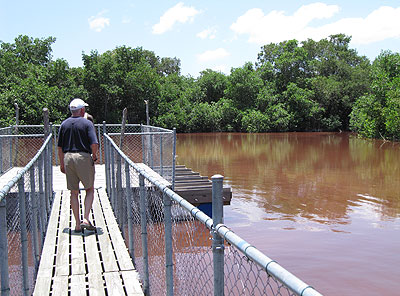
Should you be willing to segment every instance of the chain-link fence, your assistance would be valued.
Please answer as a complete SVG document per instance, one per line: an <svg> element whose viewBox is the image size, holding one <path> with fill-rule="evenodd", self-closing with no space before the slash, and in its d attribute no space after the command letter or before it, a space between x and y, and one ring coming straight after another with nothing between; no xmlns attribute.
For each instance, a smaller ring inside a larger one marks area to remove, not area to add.
<svg viewBox="0 0 400 296"><path fill-rule="evenodd" d="M40 142L34 134L27 136L23 128L19 127L17 134L18 142L12 144L13 148L9 156L19 155L16 165L12 164L11 167L20 166L25 166L15 172L14 176L9 180L4 180L8 175L2 175L1 180L4 185L0 191L0 257L1 279L1 295L31 295L39 263L52 202L52 136L50 135L44 140L43 135ZM39 142L43 143L38 149L34 149ZM6 141L2 138L3 146ZM30 148L34 152L28 152ZM43 132L43 126L42 130L37 132ZM18 151L14 151L18 147Z"/></svg>
<svg viewBox="0 0 400 296"><path fill-rule="evenodd" d="M317 291L303 282L239 237L222 223L222 176L213 176L213 220L173 191L169 182L145 166L134 161L138 155L128 157L118 146L113 137L104 135L107 191L121 230L133 261L140 275L145 293L149 295L305 295L320 295Z"/></svg>
<svg viewBox="0 0 400 296"><path fill-rule="evenodd" d="M0 176L14 167L23 167L31 160L42 145L44 140L44 127L39 125L18 125L0 129Z"/></svg>

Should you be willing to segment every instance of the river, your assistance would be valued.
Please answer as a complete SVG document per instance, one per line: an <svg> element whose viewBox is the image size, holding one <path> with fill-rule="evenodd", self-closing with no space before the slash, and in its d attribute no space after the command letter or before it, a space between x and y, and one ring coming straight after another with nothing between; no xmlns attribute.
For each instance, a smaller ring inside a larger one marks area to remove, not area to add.
<svg viewBox="0 0 400 296"><path fill-rule="evenodd" d="M204 176L210 177L214 174L224 174L224 184L232 186L233 196L231 205L224 207L224 219L226 225L265 254L324 295L399 295L400 287L400 143L360 139L349 133L284 133L264 134L210 133L206 134L178 134L177 147L177 163L186 165Z"/></svg>

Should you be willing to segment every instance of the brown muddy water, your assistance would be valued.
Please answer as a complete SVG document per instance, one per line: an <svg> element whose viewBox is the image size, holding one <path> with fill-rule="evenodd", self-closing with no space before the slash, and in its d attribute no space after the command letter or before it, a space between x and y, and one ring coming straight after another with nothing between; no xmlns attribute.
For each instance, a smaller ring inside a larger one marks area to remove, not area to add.
<svg viewBox="0 0 400 296"><path fill-rule="evenodd" d="M225 224L234 230L237 234L301 279L325 295L400 295L400 144L375 140L364 140L348 133L291 133L263 134L212 133L208 134L179 134L177 144L178 164L183 164L209 178L214 174L224 174L224 183L232 187L233 197L231 205L224 207Z"/></svg>

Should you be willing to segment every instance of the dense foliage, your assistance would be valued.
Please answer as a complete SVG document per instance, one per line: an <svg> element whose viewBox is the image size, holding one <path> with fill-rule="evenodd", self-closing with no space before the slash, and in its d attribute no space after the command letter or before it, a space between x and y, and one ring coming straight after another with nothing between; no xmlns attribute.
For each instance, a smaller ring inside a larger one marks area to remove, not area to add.
<svg viewBox="0 0 400 296"><path fill-rule="evenodd" d="M0 126L15 124L14 103L20 107L20 122L27 124L41 124L43 107L49 108L52 123L59 123L68 116L68 103L74 97L80 97L90 103L89 111L94 117L96 122L120 122L123 108L128 107L128 123L146 123L145 100L149 102L151 124L171 128L176 127L178 132L240 131L248 132L323 131L353 130L364 136L400 139L400 57L398 53L384 52L371 64L368 59L349 47L350 37L340 34L319 41L307 40L300 43L295 40L268 44L262 47L255 63L249 62L238 68L232 68L229 76L206 68L197 78L180 75L180 60L176 58L161 58L153 52L141 48L119 47L101 54L95 51L82 55L83 67L71 68L64 59L52 60L51 46L56 40L52 37L42 39L18 36L13 43L0 42Z"/></svg>

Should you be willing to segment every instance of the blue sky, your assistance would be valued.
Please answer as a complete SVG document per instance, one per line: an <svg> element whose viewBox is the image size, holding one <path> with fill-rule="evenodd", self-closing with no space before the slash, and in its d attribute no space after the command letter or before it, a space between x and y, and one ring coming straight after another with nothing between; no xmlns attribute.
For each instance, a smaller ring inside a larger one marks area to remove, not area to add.
<svg viewBox="0 0 400 296"><path fill-rule="evenodd" d="M181 61L182 74L197 77L199 72L208 68L229 74L232 67L241 67L246 62L255 62L262 45L292 39L303 40L310 38L317 40L338 33L344 33L353 37L351 47L372 60L383 50L400 51L400 1L389 0L371 1L366 0L306 1L285 0L275 1L247 0L248 1L220 0L186 1L140 1L128 0L106 1L101 0L37 1L18 1L0 0L0 39L4 42L13 42L14 38L21 34L41 38L52 36L57 38L53 47L53 58L65 58L71 67L82 66L82 52L89 54L92 49L101 53L119 46L140 47L153 51L160 57L178 57Z"/></svg>

